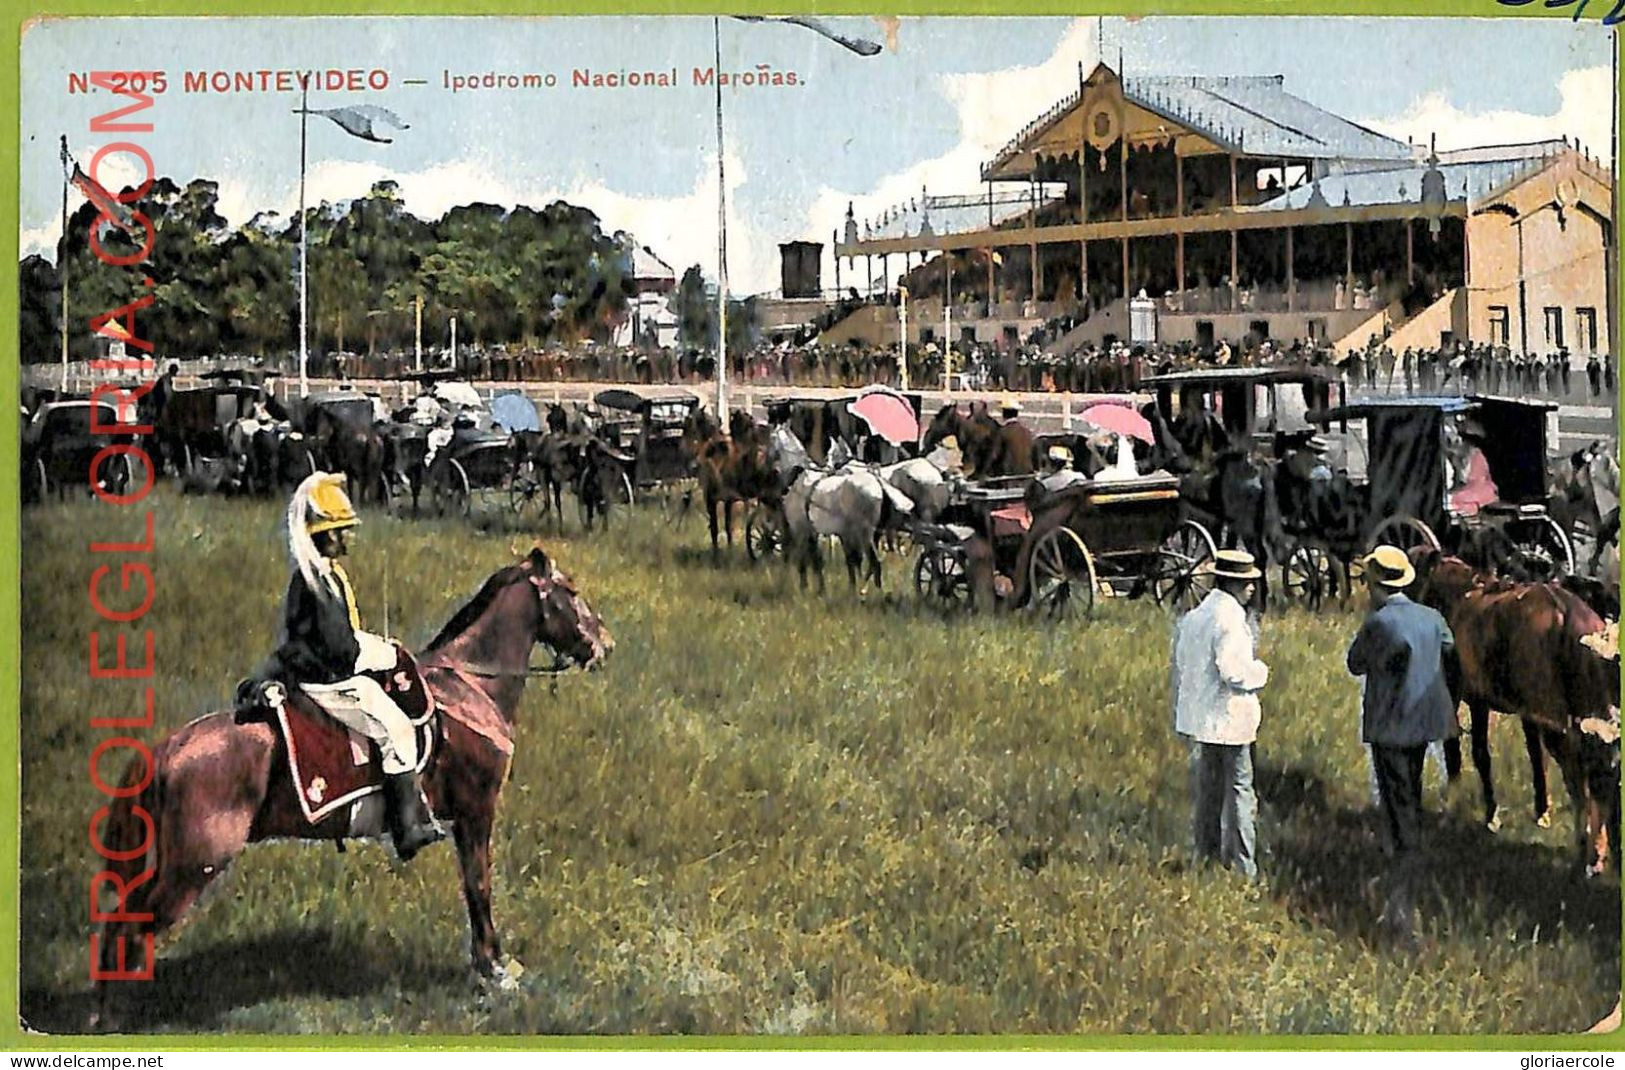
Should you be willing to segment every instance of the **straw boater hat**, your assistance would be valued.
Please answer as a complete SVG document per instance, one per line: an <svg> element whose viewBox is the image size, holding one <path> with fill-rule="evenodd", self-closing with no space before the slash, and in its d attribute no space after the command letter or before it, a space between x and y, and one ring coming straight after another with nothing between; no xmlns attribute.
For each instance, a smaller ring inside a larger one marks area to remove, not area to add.
<svg viewBox="0 0 1625 1070"><path fill-rule="evenodd" d="M1212 565L1212 574L1215 579L1225 579L1242 581L1259 579L1262 575L1252 554L1244 550L1230 549L1218 551Z"/></svg>
<svg viewBox="0 0 1625 1070"><path fill-rule="evenodd" d="M1415 570L1405 551L1393 545L1381 545L1361 559L1368 582L1399 591L1410 585L1415 578Z"/></svg>
<svg viewBox="0 0 1625 1070"><path fill-rule="evenodd" d="M1000 401L999 407L1002 413L1018 413L1022 411L1019 401L1011 394L1005 394Z"/></svg>
<svg viewBox="0 0 1625 1070"><path fill-rule="evenodd" d="M1326 437L1320 434L1314 434L1305 440L1302 448L1317 454L1323 454L1329 451L1330 443Z"/></svg>
<svg viewBox="0 0 1625 1070"><path fill-rule="evenodd" d="M1054 461L1062 463L1071 463L1074 458L1072 451L1067 447L1063 445L1053 445L1048 448L1047 455L1048 459Z"/></svg>

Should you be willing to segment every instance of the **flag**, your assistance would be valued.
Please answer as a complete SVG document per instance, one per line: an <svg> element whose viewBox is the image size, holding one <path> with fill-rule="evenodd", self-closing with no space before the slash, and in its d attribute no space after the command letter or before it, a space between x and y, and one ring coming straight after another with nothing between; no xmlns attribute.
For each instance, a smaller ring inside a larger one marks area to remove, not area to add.
<svg viewBox="0 0 1625 1070"><path fill-rule="evenodd" d="M76 188L108 219L125 231L133 233L141 229L137 226L133 209L121 201L82 169L68 151L66 139L63 135L60 142L60 157L67 182Z"/></svg>
<svg viewBox="0 0 1625 1070"><path fill-rule="evenodd" d="M352 135L367 140L379 143L392 143L392 138L382 136L375 131L380 125L404 130L410 127L400 117L388 109L373 105L358 105L331 109L310 109L309 114L325 116Z"/></svg>
<svg viewBox="0 0 1625 1070"><path fill-rule="evenodd" d="M805 16L753 16L733 15L738 21L787 23L808 29L862 56L873 56L882 50L881 44L866 39L849 37L835 30L819 19ZM887 30L888 40L895 50L895 28Z"/></svg>

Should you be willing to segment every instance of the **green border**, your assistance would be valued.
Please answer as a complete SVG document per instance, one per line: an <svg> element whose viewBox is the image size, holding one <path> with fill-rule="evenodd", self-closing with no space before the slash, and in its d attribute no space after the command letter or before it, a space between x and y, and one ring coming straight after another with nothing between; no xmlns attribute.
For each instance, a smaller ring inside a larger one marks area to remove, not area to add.
<svg viewBox="0 0 1625 1070"><path fill-rule="evenodd" d="M919 1050L984 1051L1041 1050L1235 1051L1276 1050L1625 1051L1625 1028L1604 1036L1531 1034L1446 1036L1244 1035L1143 1036L1079 1035L740 1037L637 1037L408 1035L387 1037L254 1035L60 1036L24 1033L19 1026L20 868L20 589L4 583L0 603L0 679L8 683L0 697L0 754L15 757L0 764L0 917L11 922L0 942L0 1052L329 1051L420 1050L470 1051ZM78 16L553 15L762 13L874 14L874 0L727 0L387 0L54 0L22 0L0 14L19 49L6 55L0 107L13 146L20 144L20 45L27 26L40 19ZM1123 0L1117 5L1061 0L891 0L890 14L986 16L1192 15L1572 18L1569 8L1505 7L1494 0L1350 0ZM0 221L6 228L0 260L0 326L0 393L0 398L16 396L20 387L19 315L19 168L0 168ZM0 575L20 575L20 471L15 459L19 433L18 412L0 404L0 440L13 448L0 462L0 526L8 535L0 549ZM1587 22L1595 25L1614 0L1590 0ZM1611 337L1619 368L1620 343Z"/></svg>

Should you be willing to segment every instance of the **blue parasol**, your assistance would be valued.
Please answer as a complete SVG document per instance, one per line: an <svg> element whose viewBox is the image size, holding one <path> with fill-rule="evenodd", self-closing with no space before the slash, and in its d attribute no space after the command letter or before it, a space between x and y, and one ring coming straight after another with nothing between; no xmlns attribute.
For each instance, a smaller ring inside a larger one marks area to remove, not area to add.
<svg viewBox="0 0 1625 1070"><path fill-rule="evenodd" d="M500 395L493 399L490 405L491 414L495 423L511 433L525 431L541 431L541 424L535 406L528 397L521 393L514 392Z"/></svg>

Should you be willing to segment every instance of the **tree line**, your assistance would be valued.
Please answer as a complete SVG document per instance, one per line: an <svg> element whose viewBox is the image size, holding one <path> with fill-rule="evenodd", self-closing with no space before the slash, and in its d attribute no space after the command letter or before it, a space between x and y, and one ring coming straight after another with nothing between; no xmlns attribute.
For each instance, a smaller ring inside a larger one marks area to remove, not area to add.
<svg viewBox="0 0 1625 1070"><path fill-rule="evenodd" d="M459 340L480 345L541 346L607 340L635 294L632 236L622 231L605 232L596 214L560 200L540 209L475 203L452 208L437 220L424 221L406 210L395 182L381 180L363 197L308 208L307 303L311 350L370 352L412 349L417 301L421 296L425 346L444 345L448 318L457 316ZM219 183L201 178L182 186L160 177L134 206L152 221L153 247L138 270L107 265L89 247L98 209L85 200L71 214L56 260L67 267L71 358L84 360L96 355L89 320L150 293L154 301L134 315L140 337L153 341L158 358L232 354L271 357L298 349L298 219L264 211L233 230L218 210ZM46 258L32 254L20 263L20 328L22 360L37 363L60 359L61 275ZM676 306L685 345L708 345L716 330L697 267L685 273ZM104 221L97 236L105 257L135 257L140 239Z"/></svg>

